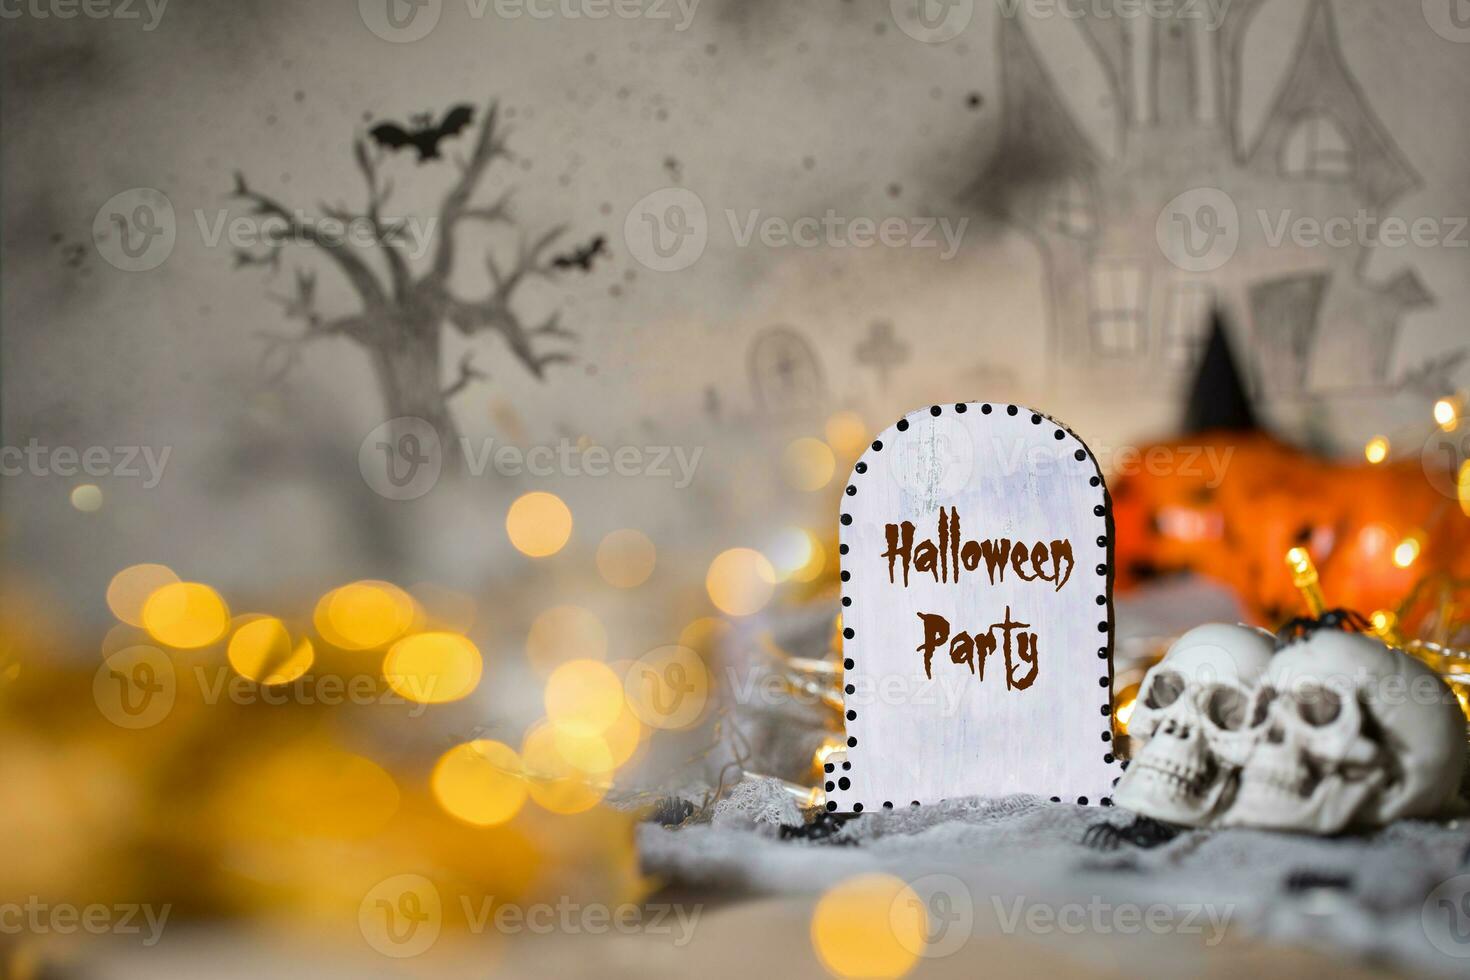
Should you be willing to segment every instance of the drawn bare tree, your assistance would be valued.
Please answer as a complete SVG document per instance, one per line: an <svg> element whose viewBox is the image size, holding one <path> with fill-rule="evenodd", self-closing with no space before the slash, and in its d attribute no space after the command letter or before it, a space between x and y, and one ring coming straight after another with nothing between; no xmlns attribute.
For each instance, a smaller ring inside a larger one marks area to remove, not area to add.
<svg viewBox="0 0 1470 980"><path fill-rule="evenodd" d="M451 326L467 337L497 334L526 369L541 380L548 366L573 360L565 350L537 352L545 341L575 341L576 335L561 326L558 313L529 326L512 306L518 289L533 277L552 274L547 252L566 229L560 225L531 238L521 230L514 262L506 269L488 249L484 258L490 284L488 295L469 301L451 294L448 283L457 258L456 234L460 226L473 222L517 226L509 211L509 191L488 205L471 202L478 186L496 159L509 159L505 128L497 126L497 106L491 101L475 134L473 148L438 211L432 255L425 271L414 273L403 247L406 219L385 219L383 209L393 193L393 181L379 177L384 151L357 136L352 147L356 164L368 187L365 212L319 204L321 215L343 223L366 222L386 269L386 278L367 261L367 253L346 242L344 236L323 234L319 219L303 219L280 202L251 188L238 172L234 196L249 201L256 216L273 219L262 250L237 252L237 265L279 267L280 251L291 242L315 246L336 265L358 295L359 310L330 318L317 310L315 273L297 270L293 295L282 300L286 316L303 324L295 334L266 333L265 357L277 381L298 364L304 346L323 338L344 337L363 347L371 359L388 418L413 417L424 419L438 432L447 460L458 462L459 432L448 402L485 374L474 365L472 352L460 360L456 378L446 382L441 365L444 330Z"/></svg>

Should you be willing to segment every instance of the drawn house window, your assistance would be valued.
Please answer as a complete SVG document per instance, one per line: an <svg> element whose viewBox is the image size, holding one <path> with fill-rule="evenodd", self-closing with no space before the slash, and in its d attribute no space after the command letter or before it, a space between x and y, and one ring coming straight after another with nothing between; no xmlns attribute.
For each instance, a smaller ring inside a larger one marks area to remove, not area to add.
<svg viewBox="0 0 1470 980"><path fill-rule="evenodd" d="M1121 355L1139 352L1144 348L1146 335L1146 297L1144 272L1141 266L1128 262L1108 261L1093 265L1090 278L1091 302L1090 323L1093 351L1105 355Z"/></svg>
<svg viewBox="0 0 1470 980"><path fill-rule="evenodd" d="M1207 338L1214 292L1208 283L1200 282L1177 282L1170 284L1165 301L1162 343L1163 355L1170 363L1177 365L1190 365L1196 363Z"/></svg>
<svg viewBox="0 0 1470 980"><path fill-rule="evenodd" d="M1283 175L1293 177L1312 177L1341 178L1349 176L1354 172L1355 162L1352 147L1341 127L1327 115L1313 114L1301 118L1293 126L1283 147L1281 164Z"/></svg>
<svg viewBox="0 0 1470 980"><path fill-rule="evenodd" d="M1048 200L1046 219L1048 226L1057 231L1073 237L1084 238L1092 236L1096 228L1096 220L1092 193L1084 182L1076 178L1068 178L1061 183Z"/></svg>

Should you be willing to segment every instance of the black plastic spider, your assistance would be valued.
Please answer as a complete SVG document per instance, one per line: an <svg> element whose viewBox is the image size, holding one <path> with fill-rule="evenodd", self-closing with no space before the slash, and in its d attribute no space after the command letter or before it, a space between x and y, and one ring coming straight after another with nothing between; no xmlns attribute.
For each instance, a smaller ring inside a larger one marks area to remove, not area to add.
<svg viewBox="0 0 1470 980"><path fill-rule="evenodd" d="M1150 849L1169 842L1183 832L1186 828L1140 815L1129 825L1119 826L1104 822L1092 825L1085 831L1082 842L1087 847L1101 851L1117 850L1124 842L1145 849Z"/></svg>
<svg viewBox="0 0 1470 980"><path fill-rule="evenodd" d="M1283 624L1276 632L1276 649L1280 650L1291 644L1308 638L1321 629L1329 629L1347 632L1364 633L1372 631L1372 627L1369 621L1359 613L1353 610L1335 608L1324 612L1318 617L1296 617Z"/></svg>
<svg viewBox="0 0 1470 980"><path fill-rule="evenodd" d="M809 823L797 826L782 825L779 830L779 840L790 840L822 841L830 844L848 846L856 845L857 841L850 838L832 839L842 828L845 823L859 816L858 814L837 814L819 810Z"/></svg>

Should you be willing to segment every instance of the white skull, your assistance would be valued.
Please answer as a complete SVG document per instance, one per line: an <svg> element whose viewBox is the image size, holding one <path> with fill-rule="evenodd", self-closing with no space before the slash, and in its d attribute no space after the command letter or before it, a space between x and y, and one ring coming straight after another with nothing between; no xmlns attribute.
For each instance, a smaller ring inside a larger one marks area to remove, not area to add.
<svg viewBox="0 0 1470 980"><path fill-rule="evenodd" d="M1238 796L1222 822L1226 825L1333 833L1350 826L1378 826L1401 817L1444 815L1455 808L1466 749L1465 718L1451 689L1425 665L1367 635L1322 628L1274 656L1256 692L1248 731L1255 744L1243 771Z"/></svg>
<svg viewBox="0 0 1470 980"><path fill-rule="evenodd" d="M1272 658L1273 642L1269 633L1241 625L1209 624L1188 631L1173 644L1164 658L1145 675L1128 725L1134 747L1133 758L1114 795L1116 804L1156 819L1189 826L1210 826L1232 800L1237 774L1252 747L1246 729L1256 682Z"/></svg>

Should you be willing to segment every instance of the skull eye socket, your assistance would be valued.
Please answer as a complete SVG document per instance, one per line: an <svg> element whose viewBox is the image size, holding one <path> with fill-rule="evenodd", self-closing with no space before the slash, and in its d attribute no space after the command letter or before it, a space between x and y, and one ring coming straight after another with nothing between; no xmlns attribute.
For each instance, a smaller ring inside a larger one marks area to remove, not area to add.
<svg viewBox="0 0 1470 980"><path fill-rule="evenodd" d="M1144 705L1153 709L1167 708L1176 701L1185 688L1185 681L1181 675L1172 671L1164 671L1154 676L1144 699Z"/></svg>
<svg viewBox="0 0 1470 980"><path fill-rule="evenodd" d="M1237 688L1217 684L1208 694L1205 707L1207 718L1219 728L1229 731L1239 731L1245 727L1251 705L1246 696Z"/></svg>
<svg viewBox="0 0 1470 980"><path fill-rule="evenodd" d="M1341 699L1336 692L1324 687L1314 687L1303 690L1295 699L1298 712L1301 718L1313 727L1318 727L1330 724L1340 716L1342 709Z"/></svg>
<svg viewBox="0 0 1470 980"><path fill-rule="evenodd" d="M1268 685L1261 685L1256 695L1250 720L1250 727L1255 728L1264 724L1269 715L1269 708L1276 695L1276 691Z"/></svg>

